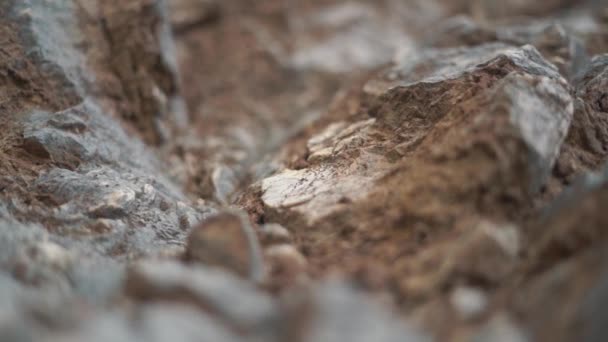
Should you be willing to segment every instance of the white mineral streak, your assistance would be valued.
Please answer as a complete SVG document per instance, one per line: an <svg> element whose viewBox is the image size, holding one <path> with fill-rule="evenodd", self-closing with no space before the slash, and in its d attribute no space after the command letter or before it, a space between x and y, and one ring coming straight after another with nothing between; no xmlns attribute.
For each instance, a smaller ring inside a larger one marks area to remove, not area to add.
<svg viewBox="0 0 608 342"><path fill-rule="evenodd" d="M389 165L383 156L366 152L362 150L359 158L333 163L322 163L306 169L298 170L287 169L280 173L262 181L263 194L262 199L267 206L276 209L289 209L303 214L311 224L343 206L343 202L363 198L371 189L375 180L384 174ZM342 122L331 125L323 132L311 138L308 143L310 152L309 161L328 158L349 150L354 149L369 139L367 135L376 119L371 119L353 123L347 126Z"/></svg>

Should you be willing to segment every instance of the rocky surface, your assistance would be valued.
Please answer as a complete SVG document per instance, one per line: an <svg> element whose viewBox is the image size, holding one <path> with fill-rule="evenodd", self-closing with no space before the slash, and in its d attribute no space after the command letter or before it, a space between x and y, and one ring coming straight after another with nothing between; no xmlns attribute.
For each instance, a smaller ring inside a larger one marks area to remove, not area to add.
<svg viewBox="0 0 608 342"><path fill-rule="evenodd" d="M603 209L608 192L608 8L602 1L388 0L377 1L189 0L7 0L0 2L0 341L9 341L449 341L601 341L606 338L607 217Z"/></svg>

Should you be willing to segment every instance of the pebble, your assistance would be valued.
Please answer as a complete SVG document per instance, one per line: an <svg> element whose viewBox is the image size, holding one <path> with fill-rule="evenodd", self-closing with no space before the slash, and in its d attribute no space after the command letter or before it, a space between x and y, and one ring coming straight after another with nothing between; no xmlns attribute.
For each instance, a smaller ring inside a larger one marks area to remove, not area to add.
<svg viewBox="0 0 608 342"><path fill-rule="evenodd" d="M261 241L263 245L271 245L291 242L291 234L286 228L279 224L272 223L262 225L259 229Z"/></svg>
<svg viewBox="0 0 608 342"><path fill-rule="evenodd" d="M186 259L208 265L221 267L232 271L255 282L261 282L264 277L264 264L256 234L245 216L239 212L222 212L203 221L194 228L188 239L186 251Z"/></svg>
<svg viewBox="0 0 608 342"><path fill-rule="evenodd" d="M479 289L468 287L458 287L451 292L450 300L451 304L462 317L467 320L476 318L484 312L487 307L487 296Z"/></svg>
<svg viewBox="0 0 608 342"><path fill-rule="evenodd" d="M269 265L269 277L284 286L296 283L306 276L307 260L293 245L287 244L281 244L272 246L265 250L266 259Z"/></svg>

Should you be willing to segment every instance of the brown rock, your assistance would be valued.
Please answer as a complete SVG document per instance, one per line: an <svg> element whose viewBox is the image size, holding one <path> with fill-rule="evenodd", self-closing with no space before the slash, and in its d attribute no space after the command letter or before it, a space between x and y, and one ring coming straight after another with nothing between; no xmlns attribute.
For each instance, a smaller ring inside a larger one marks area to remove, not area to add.
<svg viewBox="0 0 608 342"><path fill-rule="evenodd" d="M264 276L264 266L257 237L246 217L238 213L224 212L206 219L193 229L189 237L186 252L187 260L213 266L219 266L230 270L242 276L257 282L261 281Z"/></svg>
<svg viewBox="0 0 608 342"><path fill-rule="evenodd" d="M168 1L169 5L171 23L175 31L182 31L194 29L198 26L204 25L216 19L220 16L220 7L216 0L173 0Z"/></svg>
<svg viewBox="0 0 608 342"><path fill-rule="evenodd" d="M608 96L605 90L608 79L608 58L604 56L596 56L582 73L574 80L576 89L577 100L575 104L575 111L572 124L560 156L558 175L570 182L574 176L584 171L597 170L606 160L608 153L608 122L605 115L608 111L605 101Z"/></svg>
<svg viewBox="0 0 608 342"><path fill-rule="evenodd" d="M301 283L307 278L306 273L306 269L307 263L305 258L293 245L285 244L278 244L267 248L264 252L265 258L269 266L268 275L271 283L281 288L285 288Z"/></svg>
<svg viewBox="0 0 608 342"><path fill-rule="evenodd" d="M269 224L264 224L259 227L259 233L262 244L266 246L287 243L291 242L292 238L291 234L286 228L279 224L273 223Z"/></svg>

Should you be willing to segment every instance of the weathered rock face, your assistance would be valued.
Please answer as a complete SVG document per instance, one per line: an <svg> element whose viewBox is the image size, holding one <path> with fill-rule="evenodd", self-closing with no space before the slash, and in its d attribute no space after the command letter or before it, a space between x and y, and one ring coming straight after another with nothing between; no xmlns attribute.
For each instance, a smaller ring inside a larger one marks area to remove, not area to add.
<svg viewBox="0 0 608 342"><path fill-rule="evenodd" d="M99 38L89 31L120 30L121 23L117 23L107 30L99 21L95 27L80 28L78 20L86 14L108 18L116 13L105 14L101 5L90 2L85 9L70 1L60 1L49 7L37 2L8 2L3 5L3 26L9 29L7 36L15 41L6 46L7 51L23 49L23 53L3 60L8 74L23 73L17 80L26 93L33 91L32 97L18 96L9 98L6 116L7 144L2 147L9 156L3 180L5 194L13 194L8 210L17 217L42 224L66 241L90 246L87 250L108 255L136 256L166 244L180 244L186 231L177 224L182 217L193 223L201 218L206 209L189 203L180 190L161 173L161 162L138 140L128 136L129 124L123 126L113 116L125 117L139 111L140 122L158 122L156 115L166 110L161 107L143 109L143 103L150 99L133 99L127 90L120 92L128 97L108 101L108 94L97 90L104 88L104 76L113 75L118 81L122 76L110 73L110 69L99 70L101 60L94 50L106 47L108 37ZM158 86L150 79L154 65L175 84L175 77L162 63L173 51L159 48L169 36L155 38L156 26L149 32L132 33L133 46L120 48L122 54L139 53L156 62L137 64L142 78L127 76L129 87L142 87L132 93L147 96L143 88ZM163 21L155 12L141 13L136 11L130 15L143 20ZM120 109L123 102L142 108ZM131 1L131 7L141 9L144 4ZM55 89L69 94L44 94ZM151 49L143 52L136 44L146 45ZM30 88L48 84L41 92ZM141 130L142 135L155 134L152 130ZM96 48L86 48L87 38ZM147 7L152 9L160 5L151 3ZM20 68L16 63L18 58L22 58ZM123 25L131 25L126 18Z"/></svg>
<svg viewBox="0 0 608 342"><path fill-rule="evenodd" d="M509 48L502 45L485 45L470 50L456 49L421 51L418 56L405 58L407 62L368 82L364 87L370 108L361 120L351 123L340 121L332 124L308 141L307 168L285 171L262 181L262 201L269 211L285 211L303 214L309 223L351 206L351 202L367 198L382 177L384 184L390 179L412 178L412 195L421 196L422 182L414 181L419 167L421 178L445 169L454 172L449 163L464 163L467 158L476 159L474 172L480 175L481 159L488 158L487 186L503 182L506 192L523 193L536 191L545 181L557 156L558 149L565 136L572 116L573 106L565 80L538 53L533 47ZM501 180L502 167L514 168L504 174L515 178ZM458 181L473 182L462 175L453 175ZM519 189L506 189L508 182ZM499 164L494 161L503 157Z"/></svg>
<svg viewBox="0 0 608 342"><path fill-rule="evenodd" d="M189 228L213 209L192 202L162 171L162 161L142 142L159 143L161 122L177 127L179 120L168 108L177 98L175 66L170 47L171 36L161 10L161 2L133 1L116 3L89 1L84 4L78 1L41 2L37 1L4 1L0 6L0 26L5 40L1 46L2 90L1 109L2 137L0 145L1 164L0 227L2 242L3 295L8 290L6 305L2 304L3 324L10 328L12 321L23 322L12 330L2 329L2 340L14 340L21 334L40 340L50 331L59 331L92 317L81 312L98 312L120 294L125 270L124 260L160 253L163 249L183 245ZM120 7L124 12L113 12Z"/></svg>
<svg viewBox="0 0 608 342"><path fill-rule="evenodd" d="M558 174L567 180L583 170L591 170L596 169L602 164L606 156L608 132L607 130L606 113L608 109L606 105L606 97L605 86L608 79L608 60L605 55L595 56L586 69L584 69L575 80L575 93L577 97L575 104L575 119L569 133L561 155L557 170Z"/></svg>
<svg viewBox="0 0 608 342"><path fill-rule="evenodd" d="M93 93L101 98L132 128L138 132L146 143L158 145L170 138L178 128L183 127L186 114L178 94L177 67L166 4L162 1L154 0L132 0L128 1L91 1L76 7L79 11L79 24L89 39L94 38L97 43L86 49L87 60L96 73Z"/></svg>
<svg viewBox="0 0 608 342"><path fill-rule="evenodd" d="M308 271L317 276L337 271L350 273L367 288L390 293L411 315L441 338L486 338L498 334L524 340L529 334L545 340L573 338L578 305L583 299L581 289L589 289L594 282L593 269L600 263L596 252L581 258L555 250L562 258L548 257L539 244L531 244L531 231L539 235L533 239L558 239L577 252L593 249L587 241L605 241L600 232L560 233L553 229L557 221L530 223L548 200L561 190L561 184L582 172L599 168L605 160L602 147L591 150L588 140L601 141L601 91L593 91L602 82L602 57L587 58L590 51L571 19L551 24L530 20L524 24L509 23L489 29L466 19L454 22L466 30L454 40L451 29L427 37L429 47L399 56L393 65L336 99L327 114L277 156L285 169L256 183L240 202L249 208L254 219L282 223L295 235L295 241L308 260ZM564 328L551 332L541 328L548 320L536 320L544 299L526 306L526 299L561 281L569 283L562 288L567 308L559 319ZM506 309L525 315L529 323L522 328L507 314L492 305L505 302L512 297L522 302ZM567 282L559 269L568 269L565 274L578 274L581 282ZM539 274L536 264L546 262L546 274ZM598 133L586 133L578 127L584 127ZM521 274L530 268L529 278Z"/></svg>
<svg viewBox="0 0 608 342"><path fill-rule="evenodd" d="M565 22L529 20L522 23L504 23L496 27L479 24L466 16L459 16L446 20L439 29L428 34L425 44L434 47L452 47L464 45L473 47L482 43L498 42L514 46L529 44L535 46L547 61L557 66L561 74L568 79L573 78L588 61L588 56L591 52L583 42L585 36L577 32L574 27L574 23Z"/></svg>
<svg viewBox="0 0 608 342"><path fill-rule="evenodd" d="M379 1L187 0L5 0L0 6L0 341L328 341L564 341L605 339L606 245L607 134L608 16L602 1L549 0L540 2L508 1L386 0Z"/></svg>

